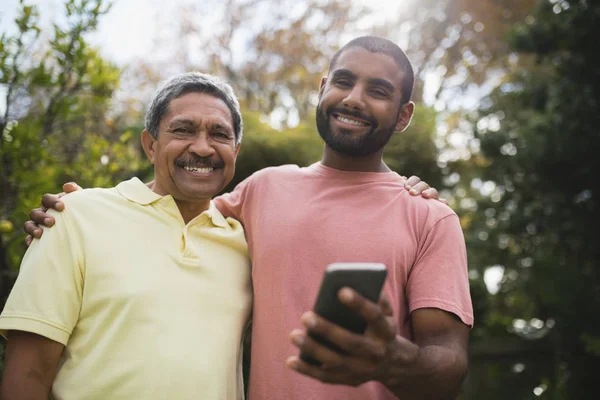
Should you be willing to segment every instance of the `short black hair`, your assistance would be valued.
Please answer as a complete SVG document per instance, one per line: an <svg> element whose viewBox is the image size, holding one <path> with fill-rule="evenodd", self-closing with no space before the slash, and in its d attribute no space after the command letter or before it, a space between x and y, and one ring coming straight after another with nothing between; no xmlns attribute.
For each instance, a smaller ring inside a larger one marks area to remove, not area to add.
<svg viewBox="0 0 600 400"><path fill-rule="evenodd" d="M382 37L374 36L362 36L352 40L346 44L335 53L330 62L329 71L333 69L340 55L345 51L354 48L361 48L373 53L381 53L390 56L396 63L404 73L403 84L401 90L402 97L401 104L405 104L409 101L412 95L414 83L414 72L410 60L402 49L397 45L391 41Z"/></svg>

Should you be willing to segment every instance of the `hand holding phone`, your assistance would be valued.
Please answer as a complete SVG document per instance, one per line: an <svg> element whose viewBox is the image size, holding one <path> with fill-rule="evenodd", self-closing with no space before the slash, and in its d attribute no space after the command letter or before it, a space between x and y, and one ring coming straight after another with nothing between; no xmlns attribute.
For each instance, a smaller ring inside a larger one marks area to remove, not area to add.
<svg viewBox="0 0 600 400"><path fill-rule="evenodd" d="M387 270L384 264L378 263L333 263L326 268L319 292L313 310L317 314L331 322L357 334L364 334L366 327L366 323L358 314L341 303L338 298L338 292L345 287L350 287L362 296L377 304L387 275ZM309 333L310 337L317 342L338 352L344 354L344 351L325 339L317 335ZM305 354L300 353L300 358L305 362L312 365L320 365L320 362Z"/></svg>

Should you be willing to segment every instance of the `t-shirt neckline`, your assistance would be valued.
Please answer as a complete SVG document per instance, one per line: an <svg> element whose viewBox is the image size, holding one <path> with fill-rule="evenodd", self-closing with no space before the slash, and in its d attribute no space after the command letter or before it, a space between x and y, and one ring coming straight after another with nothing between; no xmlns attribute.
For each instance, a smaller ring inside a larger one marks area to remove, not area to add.
<svg viewBox="0 0 600 400"><path fill-rule="evenodd" d="M391 182L405 179L394 171L386 172L376 172L350 171L340 170L325 166L320 162L316 162L308 167L308 169L313 171L318 174L331 178L337 179L357 181L365 181L372 182L376 181L381 182Z"/></svg>

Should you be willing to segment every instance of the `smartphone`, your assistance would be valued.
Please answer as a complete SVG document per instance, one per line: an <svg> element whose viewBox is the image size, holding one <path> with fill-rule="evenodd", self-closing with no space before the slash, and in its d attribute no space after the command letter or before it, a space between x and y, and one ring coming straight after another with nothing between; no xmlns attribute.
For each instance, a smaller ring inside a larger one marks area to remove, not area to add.
<svg viewBox="0 0 600 400"><path fill-rule="evenodd" d="M357 334L364 334L366 327L366 323L359 314L351 310L341 303L338 298L338 291L344 287L349 287L370 301L377 303L387 276L387 269L385 265L380 263L332 263L326 268L313 310L317 314L331 322ZM342 354L344 351L320 336L308 333L314 340ZM312 365L320 365L320 362L305 354L300 353L300 359Z"/></svg>

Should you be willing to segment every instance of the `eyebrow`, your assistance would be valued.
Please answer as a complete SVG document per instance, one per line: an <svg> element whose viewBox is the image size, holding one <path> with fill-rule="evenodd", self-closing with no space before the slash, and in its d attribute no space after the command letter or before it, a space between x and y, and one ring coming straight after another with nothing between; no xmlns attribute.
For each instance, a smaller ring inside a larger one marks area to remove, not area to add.
<svg viewBox="0 0 600 400"><path fill-rule="evenodd" d="M193 121L188 119L182 118L177 118L179 119L175 119L169 122L168 126L170 127L176 125L183 125L194 126L197 124Z"/></svg>
<svg viewBox="0 0 600 400"><path fill-rule="evenodd" d="M368 80L369 84L375 86L379 86L384 88L392 92L394 92L394 87L392 83L387 80L380 78L373 78Z"/></svg>
<svg viewBox="0 0 600 400"><path fill-rule="evenodd" d="M332 74L332 79L334 79L342 77L346 77L354 79L358 78L357 77L353 72L347 69L336 69Z"/></svg>
<svg viewBox="0 0 600 400"><path fill-rule="evenodd" d="M225 130L229 133L231 133L233 132L233 128L227 124L223 124L218 122L216 123L208 123L208 126L212 128L213 129L220 129Z"/></svg>
<svg viewBox="0 0 600 400"><path fill-rule="evenodd" d="M169 122L168 127L172 127L178 125L184 125L194 127L198 126L197 125L196 121L185 118L178 118ZM221 121L214 122L206 121L207 125L213 129L223 129L233 133L233 128L228 124Z"/></svg>

